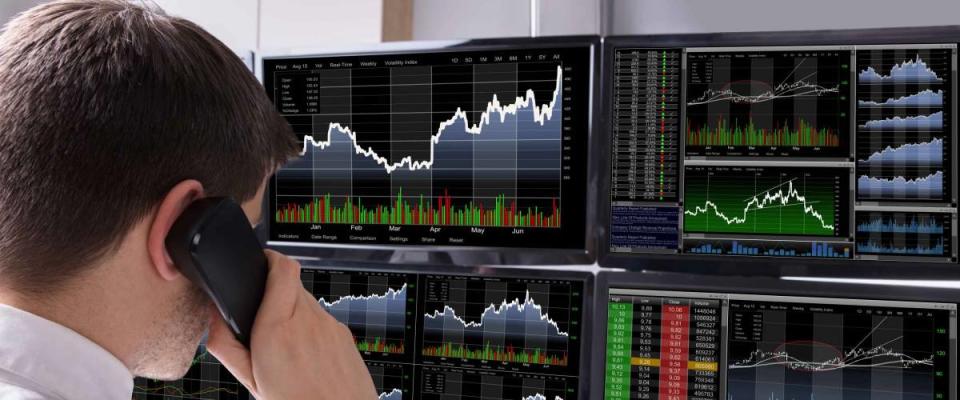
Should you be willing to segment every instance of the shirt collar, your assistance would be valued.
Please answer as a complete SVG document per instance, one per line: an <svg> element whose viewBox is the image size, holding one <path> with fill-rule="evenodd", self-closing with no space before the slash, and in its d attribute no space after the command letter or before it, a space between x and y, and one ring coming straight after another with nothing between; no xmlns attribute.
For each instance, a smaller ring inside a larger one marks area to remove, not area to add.
<svg viewBox="0 0 960 400"><path fill-rule="evenodd" d="M62 398L108 400L129 400L133 389L133 376L124 364L111 353L73 330L25 311L0 303L0 369L20 378L33 385L42 388Z"/></svg>

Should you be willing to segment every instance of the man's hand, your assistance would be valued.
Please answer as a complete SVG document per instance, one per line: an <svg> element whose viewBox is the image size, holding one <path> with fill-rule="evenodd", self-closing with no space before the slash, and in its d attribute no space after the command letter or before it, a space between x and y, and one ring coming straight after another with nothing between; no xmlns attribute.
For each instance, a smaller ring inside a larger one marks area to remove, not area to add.
<svg viewBox="0 0 960 400"><path fill-rule="evenodd" d="M301 285L299 263L281 254L266 250L270 267L265 293L253 327L250 352L238 342L215 309L211 312L211 324L207 345L210 352L221 361L232 374L260 400L329 399L369 400L377 398L371 377L355 346L349 329L329 315Z"/></svg>

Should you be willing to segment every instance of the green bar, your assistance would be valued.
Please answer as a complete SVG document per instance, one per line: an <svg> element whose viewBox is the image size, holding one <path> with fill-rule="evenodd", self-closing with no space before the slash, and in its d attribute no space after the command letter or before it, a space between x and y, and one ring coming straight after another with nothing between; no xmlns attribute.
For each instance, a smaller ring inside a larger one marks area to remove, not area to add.
<svg viewBox="0 0 960 400"><path fill-rule="evenodd" d="M611 300L608 307L605 394L605 400L629 400L631 384L631 358L633 315L633 304Z"/></svg>

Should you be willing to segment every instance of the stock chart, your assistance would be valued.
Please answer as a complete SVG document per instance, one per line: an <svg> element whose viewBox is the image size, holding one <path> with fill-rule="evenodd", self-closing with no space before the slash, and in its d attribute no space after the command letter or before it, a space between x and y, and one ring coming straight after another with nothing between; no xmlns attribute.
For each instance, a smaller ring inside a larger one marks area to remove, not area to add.
<svg viewBox="0 0 960 400"><path fill-rule="evenodd" d="M321 306L335 318L349 327L354 336L357 349L369 359L389 360L394 359L410 359L411 355L409 349L413 349L415 316L411 309L415 306L416 281L413 275L394 273L356 272L310 269L302 269L301 274L301 281L307 289L312 292Z"/></svg>
<svg viewBox="0 0 960 400"><path fill-rule="evenodd" d="M813 157L849 157L849 81L846 77L850 68L849 51L799 49L778 51L751 51L690 53L687 60L686 141L686 156Z"/></svg>
<svg viewBox="0 0 960 400"><path fill-rule="evenodd" d="M950 172L952 136L951 48L902 48L865 50L858 53L857 99L858 119L857 172L858 200L900 200L946 202L950 200Z"/></svg>
<svg viewBox="0 0 960 400"><path fill-rule="evenodd" d="M401 400L405 398L411 399L413 391L413 370L412 366L404 364L378 362L366 361L367 367L373 381L378 394L378 400Z"/></svg>
<svg viewBox="0 0 960 400"><path fill-rule="evenodd" d="M380 400L443 399L520 399L549 400L578 398L584 282L579 280L543 279L389 272L354 269L319 269L311 267L300 270L304 287L313 294L319 305L351 330L358 350L367 364Z"/></svg>
<svg viewBox="0 0 960 400"><path fill-rule="evenodd" d="M302 143L301 156L278 171L270 186L271 239L306 242L389 244L476 245L579 248L583 246L590 50L586 47L519 51L461 52L267 60L264 83L280 112L287 118Z"/></svg>
<svg viewBox="0 0 960 400"><path fill-rule="evenodd" d="M440 367L423 367L420 379L419 400L498 400L507 399L530 400L552 400L577 399L576 383L562 378L514 372L495 372L455 369Z"/></svg>
<svg viewBox="0 0 960 400"><path fill-rule="evenodd" d="M887 255L888 254L908 256L950 258L952 253L952 238L950 234L953 222L951 214L943 213L874 211L872 212L858 212L856 217L857 245L857 250L859 254Z"/></svg>
<svg viewBox="0 0 960 400"><path fill-rule="evenodd" d="M918 262L956 262L957 201L954 186L956 44L878 45L863 46L852 43L832 46L797 46L661 48L615 46L608 69L611 74L610 169L608 250L614 253L686 254L700 256L804 257L825 259Z"/></svg>
<svg viewBox="0 0 960 400"><path fill-rule="evenodd" d="M580 327L582 288L567 282L474 279L469 277L427 276L423 284L423 322L421 360L425 363L445 365L452 362L485 368L575 373L578 366L580 339L578 331Z"/></svg>
<svg viewBox="0 0 960 400"><path fill-rule="evenodd" d="M956 331L956 305L847 299L642 290L611 288L607 302L606 357L604 399L693 399L796 400L835 399L865 400L895 397L899 399L949 399L957 346L951 337Z"/></svg>
<svg viewBox="0 0 960 400"><path fill-rule="evenodd" d="M818 236L843 236L847 235L845 222L848 173L842 169L814 169L763 167L686 167L684 231L688 232Z"/></svg>
<svg viewBox="0 0 960 400"><path fill-rule="evenodd" d="M946 373L949 367L948 313L926 309L899 309L851 304L786 303L731 300L730 308L728 367L728 397L735 399L802 399L835 398L862 400L882 398L894 392L902 399L943 398L948 395L949 383Z"/></svg>

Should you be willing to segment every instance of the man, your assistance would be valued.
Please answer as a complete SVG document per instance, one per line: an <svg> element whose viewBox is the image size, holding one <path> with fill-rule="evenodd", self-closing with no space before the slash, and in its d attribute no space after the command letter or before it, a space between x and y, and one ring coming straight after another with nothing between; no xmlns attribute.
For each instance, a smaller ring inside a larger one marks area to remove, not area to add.
<svg viewBox="0 0 960 400"><path fill-rule="evenodd" d="M299 281L299 264L277 253L268 252L270 268L266 294L255 323L250 352L234 339L203 293L183 277L164 249L164 239L172 224L190 202L205 196L231 196L241 202L252 224L259 221L261 201L268 175L295 153L294 135L252 76L225 46L194 24L150 7L119 0L64 0L36 7L12 21L0 38L0 399L131 399L133 375L166 380L180 378L189 368L196 346L209 325L208 349L259 399L375 399L373 384L346 328L323 311Z"/></svg>

